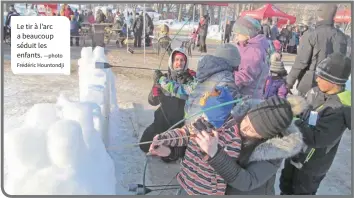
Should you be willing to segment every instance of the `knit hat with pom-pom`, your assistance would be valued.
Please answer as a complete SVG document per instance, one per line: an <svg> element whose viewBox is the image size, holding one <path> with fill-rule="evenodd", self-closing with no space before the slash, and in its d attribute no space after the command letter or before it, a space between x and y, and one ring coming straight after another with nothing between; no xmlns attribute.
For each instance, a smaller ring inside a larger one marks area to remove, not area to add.
<svg viewBox="0 0 354 198"><path fill-rule="evenodd" d="M257 105L249 111L247 115L255 130L259 135L266 139L271 138L285 131L290 125L292 121L294 116L299 114L305 110L307 106L306 100L302 97L298 96L290 96L286 99L283 99L277 96L273 96L275 97L271 97Z"/></svg>

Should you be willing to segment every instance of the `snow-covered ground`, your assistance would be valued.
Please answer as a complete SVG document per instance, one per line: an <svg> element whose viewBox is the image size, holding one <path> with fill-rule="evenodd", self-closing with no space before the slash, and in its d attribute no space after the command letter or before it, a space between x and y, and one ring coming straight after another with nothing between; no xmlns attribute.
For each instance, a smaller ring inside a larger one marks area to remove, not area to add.
<svg viewBox="0 0 354 198"><path fill-rule="evenodd" d="M170 20L161 20L154 22L154 25L167 24L171 30L180 30L182 27L182 31L185 31L192 32L194 28L195 30L198 28L198 24L196 21L194 24L191 22L177 22L179 21L168 19ZM219 30L219 26L217 25L212 25L208 27L208 33L207 38L215 40L221 40L222 36L222 31L217 31Z"/></svg>
<svg viewBox="0 0 354 198"><path fill-rule="evenodd" d="M116 125L116 133L109 137L110 145L107 150L113 160L115 168L115 176L117 180L116 189L117 194L126 194L127 185L131 183L141 183L145 157L143 153L136 147L124 148L125 146L138 141L137 134L141 135L142 131L153 121L153 112L155 108L147 104L147 97L152 85L150 72L142 70L120 70L115 73L117 77L115 83L117 90L117 97L119 109L119 113L112 115L112 119ZM4 127L5 133L9 133L11 129L20 126L24 123L26 117L24 115L34 104L41 103L56 103L58 95L62 93L68 96L68 100L75 101L79 101L79 80L78 75L74 73L70 76L27 76L13 75L11 71L5 69L4 78ZM325 179L322 183L318 194L323 195L349 195L351 192L351 134L348 130L343 136L338 153L330 171ZM176 173L179 167L178 164L162 164L159 159L154 159L148 167L147 184L167 184ZM124 56L124 52L117 55L113 54L108 58L110 62L116 61L118 56L120 60L131 62L138 56L143 57L138 54ZM148 60L145 66L155 68L157 63ZM9 173L9 167L5 167L5 180ZM287 69L290 69L291 62L287 62ZM278 194L278 178L275 187ZM192 62L198 57L193 57Z"/></svg>

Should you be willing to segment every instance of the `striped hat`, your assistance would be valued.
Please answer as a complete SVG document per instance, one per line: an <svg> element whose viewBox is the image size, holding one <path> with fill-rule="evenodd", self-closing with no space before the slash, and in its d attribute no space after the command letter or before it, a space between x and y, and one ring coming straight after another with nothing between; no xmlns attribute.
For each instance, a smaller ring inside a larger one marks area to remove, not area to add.
<svg viewBox="0 0 354 198"><path fill-rule="evenodd" d="M248 16L244 16L246 17L241 17L238 19L236 21L233 27L233 32L244 35L250 36L251 38L255 37L259 33L261 29L261 25L258 20Z"/></svg>
<svg viewBox="0 0 354 198"><path fill-rule="evenodd" d="M324 79L332 83L339 85L345 85L351 73L351 59L340 53L333 53L319 63L316 69L316 74L323 79Z"/></svg>
<svg viewBox="0 0 354 198"><path fill-rule="evenodd" d="M270 60L271 64L270 65L270 71L274 73L283 74L285 74L285 76L287 72L284 67L284 63L281 61L280 54L278 53L273 53Z"/></svg>

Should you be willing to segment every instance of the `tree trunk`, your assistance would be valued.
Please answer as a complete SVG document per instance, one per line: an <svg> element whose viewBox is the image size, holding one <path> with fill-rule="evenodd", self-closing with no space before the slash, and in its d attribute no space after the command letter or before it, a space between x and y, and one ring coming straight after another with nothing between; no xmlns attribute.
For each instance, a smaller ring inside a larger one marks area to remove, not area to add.
<svg viewBox="0 0 354 198"><path fill-rule="evenodd" d="M200 5L199 16L199 17L204 16L204 6L202 5ZM198 21L199 21L199 20L198 19Z"/></svg>
<svg viewBox="0 0 354 198"><path fill-rule="evenodd" d="M216 7L213 6L209 6L209 13L208 11L210 19L210 24L213 25L215 24L215 18L214 15L215 17L214 12L215 14L214 9Z"/></svg>
<svg viewBox="0 0 354 198"><path fill-rule="evenodd" d="M182 9L184 4L179 4L179 8L178 17L178 22L181 22L182 16Z"/></svg>
<svg viewBox="0 0 354 198"><path fill-rule="evenodd" d="M134 3L131 7L133 11L133 17L135 21L136 15L136 9L137 5L135 4Z"/></svg>
<svg viewBox="0 0 354 198"><path fill-rule="evenodd" d="M241 12L246 10L246 4L241 4L242 6Z"/></svg>

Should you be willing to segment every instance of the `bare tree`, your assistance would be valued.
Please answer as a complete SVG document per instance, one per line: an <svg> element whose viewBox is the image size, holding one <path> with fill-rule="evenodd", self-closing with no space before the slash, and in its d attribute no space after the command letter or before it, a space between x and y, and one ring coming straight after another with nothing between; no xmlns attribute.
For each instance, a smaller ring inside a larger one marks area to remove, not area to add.
<svg viewBox="0 0 354 198"><path fill-rule="evenodd" d="M200 12L200 17L203 16L204 16L204 6L202 5L200 5L200 9L199 14Z"/></svg>
<svg viewBox="0 0 354 198"><path fill-rule="evenodd" d="M209 12L208 12L210 17L210 21L211 25L214 25L215 23L215 7L213 6L209 6Z"/></svg>
<svg viewBox="0 0 354 198"><path fill-rule="evenodd" d="M182 16L182 9L184 4L179 4L179 8L178 17L178 21L181 22Z"/></svg>
<svg viewBox="0 0 354 198"><path fill-rule="evenodd" d="M136 9L138 5L136 4L131 4L131 7L133 11L133 17L135 20L136 16Z"/></svg>

